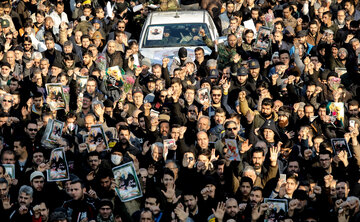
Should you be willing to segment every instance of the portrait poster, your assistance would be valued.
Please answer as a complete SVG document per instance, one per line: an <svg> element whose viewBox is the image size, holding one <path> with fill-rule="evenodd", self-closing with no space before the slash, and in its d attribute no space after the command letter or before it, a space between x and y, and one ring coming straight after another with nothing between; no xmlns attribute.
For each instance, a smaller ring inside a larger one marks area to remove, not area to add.
<svg viewBox="0 0 360 222"><path fill-rule="evenodd" d="M342 127L344 124L345 112L344 103L340 102L329 102L326 109L327 113L330 117L330 120L333 125L337 127Z"/></svg>
<svg viewBox="0 0 360 222"><path fill-rule="evenodd" d="M207 88L202 88L197 91L197 96L198 102L202 105L206 104L206 103L210 105L211 101L210 93L209 92Z"/></svg>
<svg viewBox="0 0 360 222"><path fill-rule="evenodd" d="M90 152L95 151L98 146L104 146L104 150L108 150L109 146L108 145L108 141L103 128L102 125L92 125L87 137L86 138L85 142L88 146L88 151Z"/></svg>
<svg viewBox="0 0 360 222"><path fill-rule="evenodd" d="M173 139L166 139L164 140L163 141L163 156L166 161L167 157L167 156L169 152L169 150L174 150L172 151L176 150L176 141Z"/></svg>
<svg viewBox="0 0 360 222"><path fill-rule="evenodd" d="M351 158L352 156L352 154L347 143L345 138L332 138L331 140L331 144L333 149L334 155L338 155L341 151L346 151L347 153L348 158Z"/></svg>
<svg viewBox="0 0 360 222"><path fill-rule="evenodd" d="M164 148L166 148L168 150L176 150L176 143L175 139L165 139L163 142Z"/></svg>
<svg viewBox="0 0 360 222"><path fill-rule="evenodd" d="M153 27L149 27L148 37L147 40L162 40L163 38L164 30L164 26L151 26Z"/></svg>
<svg viewBox="0 0 360 222"><path fill-rule="evenodd" d="M260 50L268 50L270 46L271 42L270 37L271 33L271 29L267 27L262 26L261 28L260 26L258 33L255 43L255 48L259 49Z"/></svg>
<svg viewBox="0 0 360 222"><path fill-rule="evenodd" d="M227 154L230 155L230 156L229 160L236 161L240 161L240 156L239 151L237 145L237 141L234 139L225 139L225 143L227 150Z"/></svg>
<svg viewBox="0 0 360 222"><path fill-rule="evenodd" d="M287 213L288 205L288 201L285 199L278 199L264 198L264 203L268 203L269 205L268 210L266 213L268 216L266 220L264 220L268 222L273 221L279 221L285 219Z"/></svg>
<svg viewBox="0 0 360 222"><path fill-rule="evenodd" d="M118 196L122 202L126 202L143 196L142 191L139 180L137 176L133 162L129 162L112 169L113 172L116 185L115 190Z"/></svg>
<svg viewBox="0 0 360 222"><path fill-rule="evenodd" d="M64 122L58 121L59 120L54 120L51 122L51 126L50 130L47 135L47 140L51 142L56 142L57 140L57 139L61 138L64 125Z"/></svg>
<svg viewBox="0 0 360 222"><path fill-rule="evenodd" d="M84 76L78 75L76 77L76 81L79 93L80 92L84 92L86 89L87 82L89 77L88 76Z"/></svg>
<svg viewBox="0 0 360 222"><path fill-rule="evenodd" d="M66 159L65 152L63 147L59 147L61 148L56 148L52 150L49 161L50 163L50 169L47 170L47 178L48 182L61 181L70 179L69 178L69 170L68 165Z"/></svg>
<svg viewBox="0 0 360 222"><path fill-rule="evenodd" d="M4 167L7 174L13 179L15 179L15 165L13 164L2 164Z"/></svg>
<svg viewBox="0 0 360 222"><path fill-rule="evenodd" d="M49 106L52 111L58 110L65 109L66 105L66 101L65 97L61 83L51 83L49 84L45 84L46 89L47 93L47 101Z"/></svg>
<svg viewBox="0 0 360 222"><path fill-rule="evenodd" d="M121 83L125 82L123 80L121 68L120 70L119 66L112 66L114 67L109 67L106 71L107 76L111 78L115 79L115 81L120 81Z"/></svg>

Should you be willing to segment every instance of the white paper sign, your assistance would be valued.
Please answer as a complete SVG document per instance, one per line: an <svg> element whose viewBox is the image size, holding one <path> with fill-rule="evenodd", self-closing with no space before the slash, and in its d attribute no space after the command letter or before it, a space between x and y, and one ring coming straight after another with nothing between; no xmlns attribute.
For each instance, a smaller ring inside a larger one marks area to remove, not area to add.
<svg viewBox="0 0 360 222"><path fill-rule="evenodd" d="M245 21L244 22L244 26L246 29L250 29L254 31L254 33L257 33L255 25L252 19Z"/></svg>
<svg viewBox="0 0 360 222"><path fill-rule="evenodd" d="M151 26L153 27L149 27L148 40L161 40L163 39L164 27L165 26Z"/></svg>

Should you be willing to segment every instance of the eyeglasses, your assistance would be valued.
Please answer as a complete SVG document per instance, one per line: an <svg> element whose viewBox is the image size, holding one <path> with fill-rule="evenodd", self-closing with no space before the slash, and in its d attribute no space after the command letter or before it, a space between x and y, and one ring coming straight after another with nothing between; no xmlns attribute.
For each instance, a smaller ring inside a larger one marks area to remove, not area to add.
<svg viewBox="0 0 360 222"><path fill-rule="evenodd" d="M35 132L38 130L34 128L30 128L27 130Z"/></svg>
<svg viewBox="0 0 360 222"><path fill-rule="evenodd" d="M163 95L160 95L160 98L165 98L167 96Z"/></svg>
<svg viewBox="0 0 360 222"><path fill-rule="evenodd" d="M229 131L236 130L237 130L237 127L232 127L234 128L227 128L225 129Z"/></svg>
<svg viewBox="0 0 360 222"><path fill-rule="evenodd" d="M5 100L5 99L2 101L11 103L13 101L11 100Z"/></svg>

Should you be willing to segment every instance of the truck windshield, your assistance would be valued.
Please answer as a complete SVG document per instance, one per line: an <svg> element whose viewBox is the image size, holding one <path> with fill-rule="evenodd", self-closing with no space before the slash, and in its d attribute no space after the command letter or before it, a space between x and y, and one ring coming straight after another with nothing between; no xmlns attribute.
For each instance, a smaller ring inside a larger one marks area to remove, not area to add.
<svg viewBox="0 0 360 222"><path fill-rule="evenodd" d="M199 46L205 46L204 42L199 34L199 31L201 28L205 30L206 35L210 37L208 28L205 23L191 23L187 24L172 24L152 25L148 26L146 30L145 35L142 46L143 48L162 47Z"/></svg>

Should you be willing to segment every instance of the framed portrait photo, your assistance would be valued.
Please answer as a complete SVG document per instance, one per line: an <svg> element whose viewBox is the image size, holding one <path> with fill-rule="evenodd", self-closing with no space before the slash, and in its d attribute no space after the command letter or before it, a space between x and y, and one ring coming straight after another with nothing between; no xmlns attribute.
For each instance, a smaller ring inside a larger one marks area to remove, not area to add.
<svg viewBox="0 0 360 222"><path fill-rule="evenodd" d="M13 179L15 179L15 165L13 164L2 164L4 167L7 174Z"/></svg>
<svg viewBox="0 0 360 222"><path fill-rule="evenodd" d="M143 196L142 191L140 183L136 173L135 168L133 162L129 162L112 169L113 172L116 185L115 189L118 196L122 202L126 202Z"/></svg>
<svg viewBox="0 0 360 222"><path fill-rule="evenodd" d="M45 84L46 89L47 93L47 101L49 105L49 106L52 111L57 110L65 109L66 107L66 100L63 89L61 83L52 83L48 84Z"/></svg>
<svg viewBox="0 0 360 222"><path fill-rule="evenodd" d="M352 154L347 143L345 138L333 138L332 140L331 138L331 143L333 150L334 154L337 155L342 151L348 152L347 153L348 158L352 158Z"/></svg>
<svg viewBox="0 0 360 222"><path fill-rule="evenodd" d="M98 146L104 146L104 150L105 150L109 149L107 137L106 138L105 132L102 126L103 125L98 124L96 125L92 125L87 137L85 138L85 142L88 146L88 152L95 151Z"/></svg>
<svg viewBox="0 0 360 222"><path fill-rule="evenodd" d="M52 150L49 161L50 163L50 167L51 168L46 171L47 175L47 180L50 182L68 180L69 178L69 171L68 164L66 159L65 152L63 147L59 147L61 148L56 148Z"/></svg>
<svg viewBox="0 0 360 222"><path fill-rule="evenodd" d="M271 33L271 29L267 27L261 26L259 29L255 43L255 48L261 50L268 50L270 47L271 42L270 37Z"/></svg>
<svg viewBox="0 0 360 222"><path fill-rule="evenodd" d="M61 138L64 125L64 122L59 121L57 120L53 120L51 123L51 127L49 132L48 133L47 140L51 142L56 142L57 139Z"/></svg>
<svg viewBox="0 0 360 222"><path fill-rule="evenodd" d="M268 221L278 221L284 219L287 213L288 209L288 201L285 199L278 199L264 198L264 203L268 203L269 205L268 209L266 213L268 216Z"/></svg>

